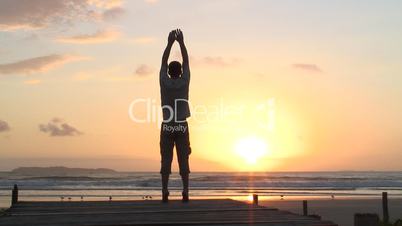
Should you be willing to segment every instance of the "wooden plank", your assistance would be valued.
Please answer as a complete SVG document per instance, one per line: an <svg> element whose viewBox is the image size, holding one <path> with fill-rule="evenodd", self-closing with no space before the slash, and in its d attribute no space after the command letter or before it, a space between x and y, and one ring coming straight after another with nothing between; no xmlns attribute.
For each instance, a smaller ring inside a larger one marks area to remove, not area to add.
<svg viewBox="0 0 402 226"><path fill-rule="evenodd" d="M157 200L130 201L92 202L19 202L10 209L9 216L1 218L0 225L20 226L24 225L37 226L41 225L46 226L84 226L157 225L243 225L298 226L336 226L330 222L318 220L271 208L267 208L233 200L227 199L215 200L193 200L188 203L183 203L177 200L164 204Z"/></svg>

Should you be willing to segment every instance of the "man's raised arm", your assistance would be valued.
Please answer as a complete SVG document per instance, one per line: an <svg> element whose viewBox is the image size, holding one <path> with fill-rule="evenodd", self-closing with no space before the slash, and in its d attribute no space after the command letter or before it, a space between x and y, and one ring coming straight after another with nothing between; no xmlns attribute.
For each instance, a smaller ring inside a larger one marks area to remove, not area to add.
<svg viewBox="0 0 402 226"><path fill-rule="evenodd" d="M188 53L186 47L184 43L184 39L182 31L179 29L177 29L176 32L176 38L180 46L183 61L182 63L183 71L182 78L186 79L188 82L190 79L190 73L189 62L189 58Z"/></svg>
<svg viewBox="0 0 402 226"><path fill-rule="evenodd" d="M164 51L162 58L160 73L160 80L161 80L163 76L167 76L168 60L171 50L173 44L175 40L175 35L176 37L175 31L171 31L169 34L168 39L168 43Z"/></svg>

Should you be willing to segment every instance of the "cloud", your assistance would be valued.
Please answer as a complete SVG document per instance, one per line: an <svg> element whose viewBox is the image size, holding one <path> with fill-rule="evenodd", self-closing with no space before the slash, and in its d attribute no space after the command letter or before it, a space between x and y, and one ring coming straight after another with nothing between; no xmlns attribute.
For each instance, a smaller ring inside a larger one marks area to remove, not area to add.
<svg viewBox="0 0 402 226"><path fill-rule="evenodd" d="M147 3L150 4L154 4L158 3L158 0L143 0Z"/></svg>
<svg viewBox="0 0 402 226"><path fill-rule="evenodd" d="M123 0L87 0L87 2L91 5L93 5L99 8L111 9L114 8L119 7L123 4Z"/></svg>
<svg viewBox="0 0 402 226"><path fill-rule="evenodd" d="M5 55L9 52L5 50L3 50L5 49L0 49L0 55Z"/></svg>
<svg viewBox="0 0 402 226"><path fill-rule="evenodd" d="M24 84L29 85L36 85L41 83L41 80L33 79L35 80L26 80L25 79Z"/></svg>
<svg viewBox="0 0 402 226"><path fill-rule="evenodd" d="M239 59L235 58L229 59L225 59L222 57L214 57L206 56L208 57L203 57L201 60L202 63L209 65L223 67L232 66L237 65L240 61Z"/></svg>
<svg viewBox="0 0 402 226"><path fill-rule="evenodd" d="M301 70L308 71L316 73L322 73L323 71L322 72L321 68L314 64L302 64L298 63L300 64L293 64L292 67L296 69Z"/></svg>
<svg viewBox="0 0 402 226"><path fill-rule="evenodd" d="M61 55L53 54L55 55L50 55L32 58L19 61L12 63L4 64L0 64L0 74L30 74L40 72L44 72L58 67L69 62L82 60L89 59L83 56L73 55Z"/></svg>
<svg viewBox="0 0 402 226"><path fill-rule="evenodd" d="M74 136L81 135L82 133L74 127L68 124L63 122L63 120L58 118L55 118L46 124L40 124L38 129L42 132L47 133L51 136Z"/></svg>
<svg viewBox="0 0 402 226"><path fill-rule="evenodd" d="M22 29L39 29L48 27L53 24L71 24L77 21L96 21L102 19L102 14L114 8L120 7L122 4L122 0L41 0L0 0L0 30L7 31Z"/></svg>
<svg viewBox="0 0 402 226"><path fill-rule="evenodd" d="M115 40L120 36L120 32L114 31L111 30L107 31L100 30L92 34L87 34L74 36L68 37L63 37L56 39L56 41L64 43L81 44L94 44L99 43L110 42Z"/></svg>
<svg viewBox="0 0 402 226"><path fill-rule="evenodd" d="M242 63L242 59L234 57L211 56L198 57L191 55L189 56L190 60L190 65L196 67L206 67L204 66L213 67L233 67L237 66ZM172 60L181 61L182 59L181 52L179 51L175 51L172 55L171 61Z"/></svg>
<svg viewBox="0 0 402 226"><path fill-rule="evenodd" d="M10 126L9 125L6 121L0 120L0 132L5 132L10 130Z"/></svg>
<svg viewBox="0 0 402 226"><path fill-rule="evenodd" d="M141 64L143 65L138 66L136 70L135 71L135 75L137 75L141 77L144 77L149 75L153 73L154 72L153 68L152 68L149 66L145 64Z"/></svg>
<svg viewBox="0 0 402 226"><path fill-rule="evenodd" d="M131 40L135 43L138 44L148 44L153 42L157 39L155 37L145 36L141 37L137 37Z"/></svg>
<svg viewBox="0 0 402 226"><path fill-rule="evenodd" d="M95 72L89 72L81 71L83 72L78 72L73 75L72 78L73 81L86 81L92 79L94 76Z"/></svg>
<svg viewBox="0 0 402 226"><path fill-rule="evenodd" d="M122 0L88 0L89 4L105 10L99 15L100 19L107 20L113 20L118 18L122 16L125 12L126 11L122 8L123 2Z"/></svg>
<svg viewBox="0 0 402 226"><path fill-rule="evenodd" d="M128 69L121 65L107 65L103 68L83 71L79 71L75 73L71 76L72 81L77 82L83 82L91 80L93 81L108 82L116 82L137 81L141 81L149 78L148 74L154 73L155 69L145 64L143 65L139 65L131 72L126 70Z"/></svg>
<svg viewBox="0 0 402 226"><path fill-rule="evenodd" d="M103 19L108 21L113 20L120 18L124 13L125 15L125 10L121 7L116 7L107 10L103 12L102 17Z"/></svg>
<svg viewBox="0 0 402 226"><path fill-rule="evenodd" d="M63 119L56 117L55 117L50 121L54 123L59 123L63 122Z"/></svg>
<svg viewBox="0 0 402 226"><path fill-rule="evenodd" d="M192 56L190 56L190 60L192 65L199 66L204 66L202 65L217 67L226 67L237 66L241 61L241 60L237 58L233 58L227 59L223 57L217 56L216 57L210 56L206 56L201 58L197 58Z"/></svg>

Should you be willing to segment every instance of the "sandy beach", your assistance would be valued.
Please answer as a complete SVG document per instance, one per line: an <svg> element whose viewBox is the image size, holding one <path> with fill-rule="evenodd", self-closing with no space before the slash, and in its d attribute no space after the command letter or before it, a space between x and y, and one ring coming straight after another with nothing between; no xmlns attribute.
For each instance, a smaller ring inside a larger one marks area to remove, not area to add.
<svg viewBox="0 0 402 226"><path fill-rule="evenodd" d="M323 219L332 221L336 223L340 226L353 226L353 219L354 213L377 213L382 218L382 214L381 199L362 199L334 200L327 199L329 200L312 200L308 201L309 214L316 214L322 216ZM265 206L278 208L282 210L287 210L295 213L302 214L302 201L273 200L275 201L268 200L264 200L259 203ZM390 217L392 221L402 217L402 199L389 199L389 205Z"/></svg>

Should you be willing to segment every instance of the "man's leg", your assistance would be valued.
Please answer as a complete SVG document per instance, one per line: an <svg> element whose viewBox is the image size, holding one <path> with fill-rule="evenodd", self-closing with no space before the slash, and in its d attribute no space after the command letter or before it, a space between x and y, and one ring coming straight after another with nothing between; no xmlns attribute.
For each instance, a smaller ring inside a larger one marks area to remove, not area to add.
<svg viewBox="0 0 402 226"><path fill-rule="evenodd" d="M164 173L161 174L162 184L162 191L163 193L167 193L168 191L168 186L169 176L171 175Z"/></svg>
<svg viewBox="0 0 402 226"><path fill-rule="evenodd" d="M189 188L189 175L190 171L189 164L189 155L191 154L191 150L189 138L188 124L186 123L185 122L186 129L185 131L177 132L176 145L177 154L179 165L180 174L182 179L183 187L183 201L188 201L189 199L189 194L188 196Z"/></svg>
<svg viewBox="0 0 402 226"><path fill-rule="evenodd" d="M182 173L181 175L183 187L183 193L188 194L189 188L189 173Z"/></svg>
<svg viewBox="0 0 402 226"><path fill-rule="evenodd" d="M169 176L171 172L171 165L173 157L174 138L171 133L163 130L163 125L161 129L160 142L161 164L161 170L160 170L162 182L162 201L167 203L169 194L168 190L168 186Z"/></svg>

